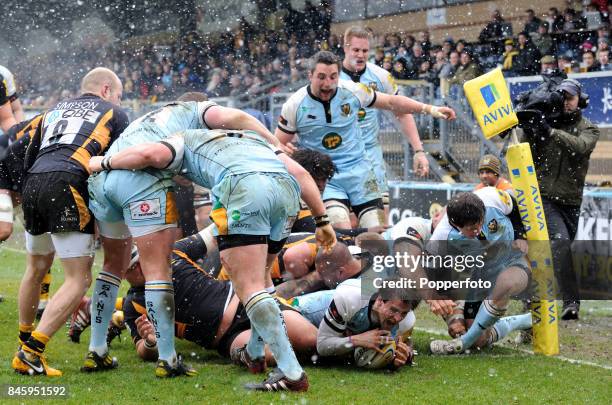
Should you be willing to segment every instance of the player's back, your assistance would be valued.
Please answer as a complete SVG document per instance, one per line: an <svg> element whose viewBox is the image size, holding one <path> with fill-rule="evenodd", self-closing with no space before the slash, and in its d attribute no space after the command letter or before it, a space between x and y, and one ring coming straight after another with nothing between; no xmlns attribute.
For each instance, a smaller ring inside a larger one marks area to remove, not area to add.
<svg viewBox="0 0 612 405"><path fill-rule="evenodd" d="M271 146L262 137L252 131L205 130L201 129L184 131L175 135L182 138L184 143L184 151L180 174L207 188L212 188L228 175L237 175L256 172L263 173L279 173L288 174L285 166L277 157Z"/></svg>
<svg viewBox="0 0 612 405"><path fill-rule="evenodd" d="M84 94L75 98L59 102L44 114L42 121L33 141L36 145L37 155L31 157L29 173L64 172L79 174L87 176L89 172L88 165L91 157L102 154L111 143L117 139L128 123L127 115L121 108L93 94Z"/></svg>
<svg viewBox="0 0 612 405"><path fill-rule="evenodd" d="M170 103L156 110L150 112L142 116L130 124L119 138L109 150L110 154L128 147L144 143L160 141L169 137L173 134L185 130L192 129L205 128L206 124L203 121L203 114L207 108L216 104L212 102L176 102Z"/></svg>

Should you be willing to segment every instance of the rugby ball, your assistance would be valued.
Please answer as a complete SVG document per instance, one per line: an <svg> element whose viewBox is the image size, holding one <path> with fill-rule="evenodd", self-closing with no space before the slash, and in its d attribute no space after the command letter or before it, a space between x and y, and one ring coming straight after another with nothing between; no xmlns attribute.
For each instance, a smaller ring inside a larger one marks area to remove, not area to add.
<svg viewBox="0 0 612 405"><path fill-rule="evenodd" d="M355 348L354 355L355 363L357 367L369 369L379 369L387 367L394 359L396 348L396 342L393 341L382 348L380 353L373 349L369 349L361 347Z"/></svg>

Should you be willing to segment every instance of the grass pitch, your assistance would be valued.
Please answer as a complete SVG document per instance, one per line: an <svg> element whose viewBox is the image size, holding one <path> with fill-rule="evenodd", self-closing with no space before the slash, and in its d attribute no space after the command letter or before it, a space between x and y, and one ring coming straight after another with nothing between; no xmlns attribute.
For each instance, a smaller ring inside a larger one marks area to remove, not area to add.
<svg viewBox="0 0 612 405"><path fill-rule="evenodd" d="M138 404L147 402L177 404L197 403L226 404L245 403L348 404L352 403L389 404L439 404L458 403L481 404L581 404L585 403L608 404L612 393L612 379L610 345L612 311L609 302L588 303L581 313L582 321L560 324L562 356L595 362L605 367L564 362L559 359L527 354L509 347L497 347L481 353L449 357L434 357L428 354L428 344L433 335L418 329L413 336L418 353L415 366L396 372L355 370L347 366L320 367L305 365L312 386L306 394L252 393L244 390L241 384L260 379L220 358L215 352L208 352L186 341L177 341L177 348L199 372L197 377L162 380L155 378L152 363L145 363L138 359L127 332L113 342L111 352L120 362L120 368L112 372L83 375L79 370L87 350L89 328L82 336L80 344L71 343L66 336L67 329L60 330L51 341L47 350L49 363L63 371L65 376L58 378L28 377L15 374L9 365L17 347L17 293L25 262L25 254L10 247L19 248L19 244L10 242L0 247L0 292L5 298L0 304L0 385L3 391L0 395L0 403L29 403L36 400L30 397L12 401L6 395L6 384L61 384L67 386L68 398L60 400L44 399L48 402L67 404ZM417 314L417 327L442 330L445 325L430 315L426 309L420 308ZM62 278L61 266L56 262L53 269L52 293L60 285ZM93 271L100 271L99 256ZM124 282L121 293L127 290Z"/></svg>

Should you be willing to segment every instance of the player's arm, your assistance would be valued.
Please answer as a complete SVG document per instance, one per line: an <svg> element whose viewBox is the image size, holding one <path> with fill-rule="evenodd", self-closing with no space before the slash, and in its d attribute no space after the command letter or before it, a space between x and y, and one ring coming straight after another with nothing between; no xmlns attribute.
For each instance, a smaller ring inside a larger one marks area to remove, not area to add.
<svg viewBox="0 0 612 405"><path fill-rule="evenodd" d="M309 273L311 267L314 263L314 257L312 253L312 244L304 242L305 243L300 243L287 249L283 255L282 259L285 265L284 268L295 278L303 277Z"/></svg>
<svg viewBox="0 0 612 405"><path fill-rule="evenodd" d="M204 123L211 129L224 129L247 130L251 130L256 132L267 140L272 145L278 146L279 141L261 122L251 115L238 109L215 105L205 110L203 114Z"/></svg>
<svg viewBox="0 0 612 405"><path fill-rule="evenodd" d="M373 107L391 111L395 114L411 114L418 113L431 115L436 118L451 120L456 118L456 114L451 108L443 106L435 106L423 103L407 97L399 95L390 95L377 92L373 103Z"/></svg>
<svg viewBox="0 0 612 405"><path fill-rule="evenodd" d="M161 169L165 169L172 163L176 156L176 148L166 141L142 144L129 147L113 155L99 156L95 156L90 159L89 167L92 172L96 172L104 170L120 169L129 170L138 170L150 167Z"/></svg>
<svg viewBox="0 0 612 405"><path fill-rule="evenodd" d="M291 280L284 282L276 287L276 294L283 298L289 299L290 298L295 297L312 292L318 291L326 288L324 281L318 272L314 271L298 279Z"/></svg>
<svg viewBox="0 0 612 405"><path fill-rule="evenodd" d="M413 169L418 176L426 176L429 172L429 162L425 154L421 140L418 131L414 117L412 114L402 114L394 113L400 125L401 130L404 136L411 146L414 152L413 163Z"/></svg>
<svg viewBox="0 0 612 405"><path fill-rule="evenodd" d="M277 154L278 158L284 163L288 171L298 182L300 186L302 199L310 209L315 220L316 226L316 236L317 244L328 250L332 248L336 242L335 232L332 227L326 212L325 206L321 198L319 190L311 176L304 168L284 153L279 150Z"/></svg>
<svg viewBox="0 0 612 405"><path fill-rule="evenodd" d="M154 328L145 313L135 320L135 322L139 339L135 341L136 349L139 357L146 361L153 361L157 360L158 356L157 342Z"/></svg>
<svg viewBox="0 0 612 405"><path fill-rule="evenodd" d="M294 137L295 139L295 134L290 134L284 131L277 127L275 131L275 135L278 140L280 144L279 147L286 153L290 155L294 153L297 149L293 143Z"/></svg>

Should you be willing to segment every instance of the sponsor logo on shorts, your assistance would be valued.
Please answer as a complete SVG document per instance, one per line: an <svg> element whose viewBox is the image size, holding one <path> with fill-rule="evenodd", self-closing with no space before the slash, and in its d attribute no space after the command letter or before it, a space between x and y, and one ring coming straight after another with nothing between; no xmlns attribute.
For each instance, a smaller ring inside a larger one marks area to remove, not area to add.
<svg viewBox="0 0 612 405"><path fill-rule="evenodd" d="M60 217L61 222L68 222L70 223L75 222L79 222L79 218L77 214L74 212L68 207L66 207Z"/></svg>
<svg viewBox="0 0 612 405"><path fill-rule="evenodd" d="M162 218L160 199L152 199L150 200L145 200L133 202L129 204L130 214L132 220L144 220L154 218Z"/></svg>

